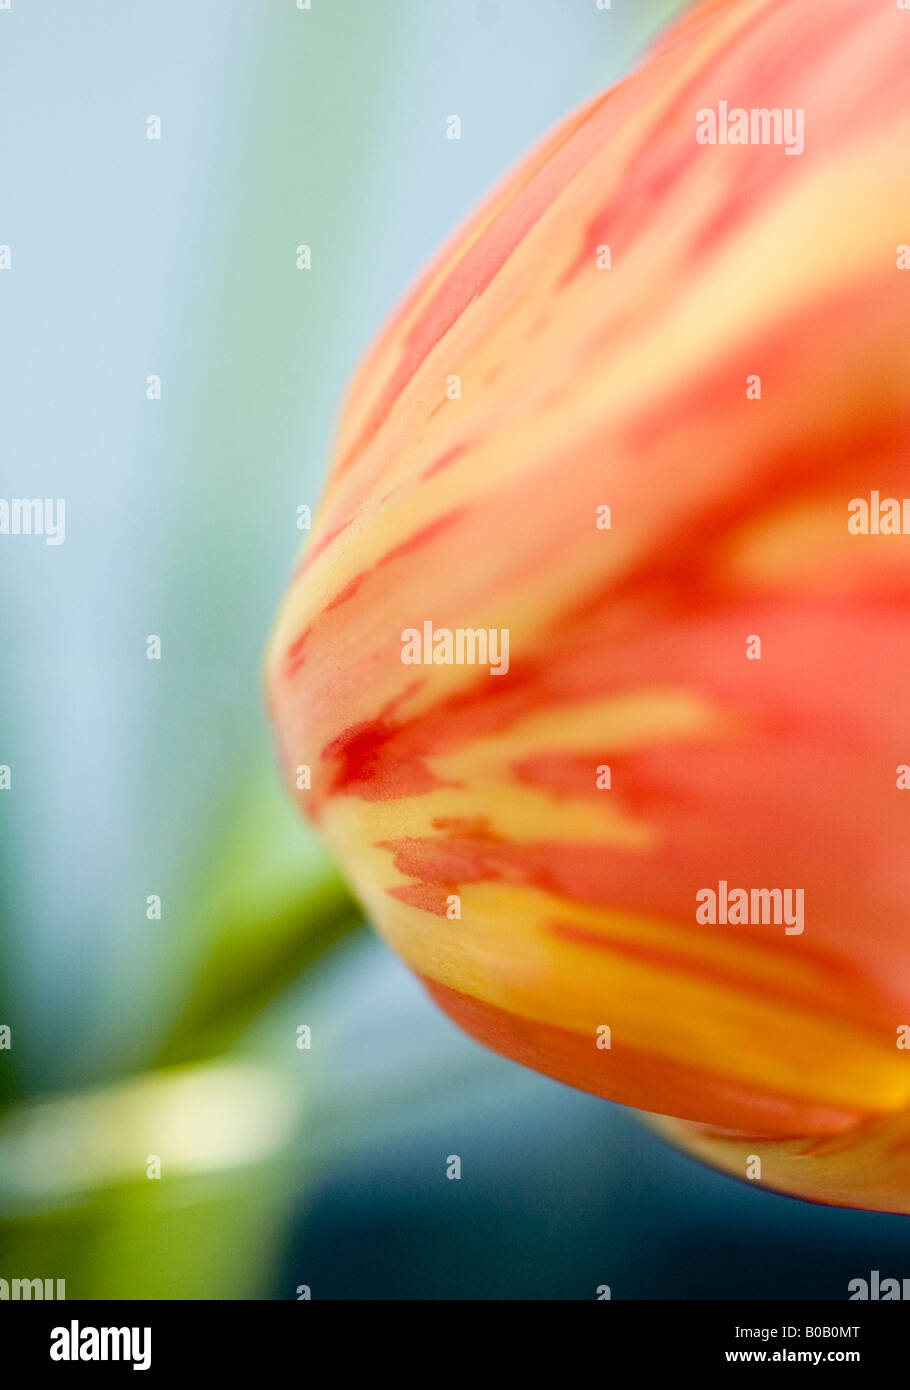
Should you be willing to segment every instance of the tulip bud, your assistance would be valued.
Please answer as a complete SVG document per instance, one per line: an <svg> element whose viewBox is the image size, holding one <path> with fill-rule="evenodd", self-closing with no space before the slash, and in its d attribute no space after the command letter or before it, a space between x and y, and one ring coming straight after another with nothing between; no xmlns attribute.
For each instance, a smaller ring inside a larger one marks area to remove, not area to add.
<svg viewBox="0 0 910 1390"><path fill-rule="evenodd" d="M510 176L426 272L368 356L349 395L327 492L271 641L267 688L290 786L337 854L376 927L454 1020L497 1051L577 1087L684 1123L662 1127L743 1177L749 1156L762 1157L762 1184L840 1204L910 1212L910 1058L899 1029L910 1029L910 539L902 525L910 468L910 14L867 0L709 0L681 20L640 71L566 120Z"/></svg>

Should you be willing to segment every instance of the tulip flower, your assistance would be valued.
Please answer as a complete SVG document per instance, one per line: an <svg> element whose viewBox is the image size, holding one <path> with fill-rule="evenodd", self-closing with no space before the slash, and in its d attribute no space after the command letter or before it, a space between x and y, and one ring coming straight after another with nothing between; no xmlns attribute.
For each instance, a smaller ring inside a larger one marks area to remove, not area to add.
<svg viewBox="0 0 910 1390"><path fill-rule="evenodd" d="M453 1020L493 1049L556 1079L657 1116L658 1127L701 1157L774 1189L834 1204L910 1212L910 541L896 521L910 476L910 17L887 0L709 0L685 15L635 75L581 107L524 160L431 265L366 358L346 403L334 465L309 547L282 608L268 656L269 699L291 787L338 857L377 928Z"/></svg>

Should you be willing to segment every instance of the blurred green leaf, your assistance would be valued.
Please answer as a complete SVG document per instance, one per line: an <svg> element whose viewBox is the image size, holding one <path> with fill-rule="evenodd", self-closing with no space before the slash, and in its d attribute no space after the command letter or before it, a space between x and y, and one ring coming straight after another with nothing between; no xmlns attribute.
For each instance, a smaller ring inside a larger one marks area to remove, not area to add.
<svg viewBox="0 0 910 1390"><path fill-rule="evenodd" d="M146 1074L93 1091L17 1105L0 1122L0 1181L4 1196L4 1217L0 1223L3 1269L13 1277L65 1279L67 1298L237 1298L254 1296L261 1287L271 1240L295 1201L299 1179L291 1143L299 1127L303 1102L294 1071L231 1060Z"/></svg>

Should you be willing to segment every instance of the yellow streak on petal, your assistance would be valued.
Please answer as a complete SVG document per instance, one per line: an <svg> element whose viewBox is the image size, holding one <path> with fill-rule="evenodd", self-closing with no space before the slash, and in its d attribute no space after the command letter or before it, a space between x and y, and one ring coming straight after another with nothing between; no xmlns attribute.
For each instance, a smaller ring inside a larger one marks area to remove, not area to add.
<svg viewBox="0 0 910 1390"><path fill-rule="evenodd" d="M584 704L556 704L487 737L475 739L447 755L431 759L432 768L442 779L474 782L479 777L485 780L507 776L510 763L544 752L603 752L596 762L609 762L609 755L687 738L728 736L734 731L734 721L693 691L666 689L635 691ZM596 764L592 764L592 787Z"/></svg>
<svg viewBox="0 0 910 1390"><path fill-rule="evenodd" d="M850 499L845 493L838 497L799 503L742 529L718 555L718 570L750 587L754 591L785 591L789 594L824 594L869 591L895 581L895 571L905 571L910 564L910 538L851 535L847 528L847 504ZM858 475L864 476L861 464Z"/></svg>
<svg viewBox="0 0 910 1390"><path fill-rule="evenodd" d="M376 839L393 840L406 836L434 836L434 822L456 818L482 819L487 830L517 844L552 840L555 826L560 840L600 843L629 850L654 848L656 835L647 824L624 815L610 792L605 791L598 802L580 798L564 798L557 803L547 792L501 780L485 782L472 776L469 788L456 787L433 791L415 799L370 803L368 813L358 812L357 821L361 831Z"/></svg>
<svg viewBox="0 0 910 1390"><path fill-rule="evenodd" d="M753 1185L836 1206L860 1206L870 1210L910 1214L910 1114L905 1111L870 1121L827 1140L808 1142L801 1140L769 1140L758 1137L726 1137L686 1122L659 1116L651 1117L654 1125L665 1138L707 1163L742 1179L753 1154L761 1158L761 1176Z"/></svg>

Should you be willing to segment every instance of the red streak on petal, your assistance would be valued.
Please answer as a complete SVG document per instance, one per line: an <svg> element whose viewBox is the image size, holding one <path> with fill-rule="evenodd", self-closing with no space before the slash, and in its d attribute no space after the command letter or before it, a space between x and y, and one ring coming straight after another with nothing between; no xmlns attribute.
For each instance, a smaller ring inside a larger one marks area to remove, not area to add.
<svg viewBox="0 0 910 1390"><path fill-rule="evenodd" d="M406 557L423 546L430 543L458 521L463 512L458 509L454 509L441 515L387 552L373 565L355 574L333 597L326 605L325 611L329 612L341 605L353 596L365 581L388 565Z"/></svg>
<svg viewBox="0 0 910 1390"><path fill-rule="evenodd" d="M433 476L447 467L466 452L471 446L464 441L447 450L422 472L421 477L425 479Z"/></svg>
<svg viewBox="0 0 910 1390"><path fill-rule="evenodd" d="M354 520L353 515L324 534L308 549L297 571L298 576L306 571L309 567L350 524Z"/></svg>
<svg viewBox="0 0 910 1390"><path fill-rule="evenodd" d="M287 650L285 664L285 677L291 677L303 664L304 659L303 650L312 628L308 627L293 641Z"/></svg>
<svg viewBox="0 0 910 1390"><path fill-rule="evenodd" d="M558 797L590 796L599 799L607 793L596 786L596 769L607 761L602 748L588 753L572 752L545 752L524 758L512 765L511 771L516 781L548 792Z"/></svg>

